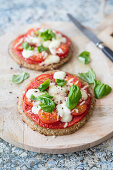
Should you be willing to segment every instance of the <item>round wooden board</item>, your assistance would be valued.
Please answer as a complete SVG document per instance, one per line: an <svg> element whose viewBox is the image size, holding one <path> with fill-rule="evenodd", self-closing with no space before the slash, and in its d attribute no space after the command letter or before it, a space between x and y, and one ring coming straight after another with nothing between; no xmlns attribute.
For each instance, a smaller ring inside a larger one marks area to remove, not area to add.
<svg viewBox="0 0 113 170"><path fill-rule="evenodd" d="M28 150L37 152L42 153L52 153L57 154L73 152L85 149L96 145L113 136L113 92L109 95L103 99L97 101L95 109L93 115L87 123L79 130L75 133L70 135L64 136L53 137L49 136L45 136L31 130L26 124L22 122L21 117L17 110L17 106L18 96L20 96L25 86L30 80L36 76L41 73L23 68L20 68L10 57L8 53L8 45L17 35L22 33L33 26L40 25L40 24L33 24L35 25L21 26L20 28L16 27L13 32L3 35L0 39L0 135L4 140L17 146ZM101 51L99 51L91 42L86 48L87 41L83 35L78 31L72 23L51 22L44 24L40 26L48 26L59 30L63 32L68 35L71 39L73 43L74 47L74 53L73 57L71 61L60 68L62 70L72 73L84 72L88 70L91 65L95 71L98 79L106 83L107 83L113 87L113 65ZM30 78L20 85L16 85L11 82L11 78L13 74L22 72L26 71L30 73ZM92 61L90 65L84 65L79 62L76 57L79 53L85 49L85 48L91 52L91 57Z"/></svg>

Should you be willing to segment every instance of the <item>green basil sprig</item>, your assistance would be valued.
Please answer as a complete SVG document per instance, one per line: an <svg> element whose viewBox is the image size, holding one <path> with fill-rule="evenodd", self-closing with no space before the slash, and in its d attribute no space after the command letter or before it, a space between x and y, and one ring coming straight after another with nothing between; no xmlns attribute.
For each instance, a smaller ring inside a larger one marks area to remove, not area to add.
<svg viewBox="0 0 113 170"><path fill-rule="evenodd" d="M96 78L96 75L92 68L90 68L90 70L88 72L84 73L79 73L79 77L83 80L89 83L89 84L93 84Z"/></svg>
<svg viewBox="0 0 113 170"><path fill-rule="evenodd" d="M16 84L20 84L21 83L28 78L29 78L29 73L25 72L20 74L14 75L12 77L12 82Z"/></svg>
<svg viewBox="0 0 113 170"><path fill-rule="evenodd" d="M97 99L98 99L102 98L107 95L112 91L112 89L109 85L99 82L101 81L96 81L95 79L95 83L94 92Z"/></svg>
<svg viewBox="0 0 113 170"><path fill-rule="evenodd" d="M69 92L66 104L69 109L71 109L75 108L75 107L78 103L80 99L82 96L81 92L79 87L75 85L72 85L69 90L71 92Z"/></svg>
<svg viewBox="0 0 113 170"><path fill-rule="evenodd" d="M83 52L79 54L78 58L81 62L85 64L89 64L91 60L90 59L90 52L86 51L83 51Z"/></svg>
<svg viewBox="0 0 113 170"><path fill-rule="evenodd" d="M44 81L38 88L41 92L45 91L49 86L50 84L50 79L48 79Z"/></svg>
<svg viewBox="0 0 113 170"><path fill-rule="evenodd" d="M46 91L45 94L41 95L37 97L36 97L32 94L30 98L32 100L39 101L42 103L40 104L39 105L44 112L48 112L52 113L55 107L55 105L54 101L52 101L53 96L50 96Z"/></svg>
<svg viewBox="0 0 113 170"><path fill-rule="evenodd" d="M66 86L67 81L59 79L55 79L55 81L59 87L60 85L62 88L65 84Z"/></svg>
<svg viewBox="0 0 113 170"><path fill-rule="evenodd" d="M56 39L56 34L49 29L45 30L47 31L42 32L41 31L39 35L42 39L43 38L44 41L51 40L52 38Z"/></svg>
<svg viewBox="0 0 113 170"><path fill-rule="evenodd" d="M34 50L34 49L33 45L32 48L27 42L23 42L25 43L22 43L22 47L27 50Z"/></svg>
<svg viewBox="0 0 113 170"><path fill-rule="evenodd" d="M38 51L38 52L49 51L49 49L48 48L43 46L44 45L41 45L37 47Z"/></svg>
<svg viewBox="0 0 113 170"><path fill-rule="evenodd" d="M95 96L98 100L99 99L109 94L112 90L112 89L109 85L102 83L98 80L96 80L96 75L92 68L86 73L79 73L79 77L90 84L93 84L94 86L94 90Z"/></svg>

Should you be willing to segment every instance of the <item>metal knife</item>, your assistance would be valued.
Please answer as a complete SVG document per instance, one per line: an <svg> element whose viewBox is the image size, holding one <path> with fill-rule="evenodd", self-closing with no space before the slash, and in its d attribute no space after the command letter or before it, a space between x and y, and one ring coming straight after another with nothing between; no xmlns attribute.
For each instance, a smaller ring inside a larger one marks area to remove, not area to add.
<svg viewBox="0 0 113 170"><path fill-rule="evenodd" d="M80 23L79 21L70 14L69 13L67 14L71 21L76 25L79 30L93 42L98 48L102 50L105 55L113 62L113 52L109 47L105 46L103 42L91 31L85 27L81 24Z"/></svg>

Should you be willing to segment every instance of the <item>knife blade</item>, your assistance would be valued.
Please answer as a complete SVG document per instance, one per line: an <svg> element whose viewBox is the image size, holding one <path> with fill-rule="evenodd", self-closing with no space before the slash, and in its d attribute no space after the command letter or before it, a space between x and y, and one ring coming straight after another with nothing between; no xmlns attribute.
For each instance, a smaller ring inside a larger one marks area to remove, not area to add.
<svg viewBox="0 0 113 170"><path fill-rule="evenodd" d="M67 14L69 18L76 26L86 37L94 43L97 47L101 49L106 56L113 62L113 52L109 47L105 46L103 42L91 31L81 24L80 23L79 21L70 14L69 13Z"/></svg>

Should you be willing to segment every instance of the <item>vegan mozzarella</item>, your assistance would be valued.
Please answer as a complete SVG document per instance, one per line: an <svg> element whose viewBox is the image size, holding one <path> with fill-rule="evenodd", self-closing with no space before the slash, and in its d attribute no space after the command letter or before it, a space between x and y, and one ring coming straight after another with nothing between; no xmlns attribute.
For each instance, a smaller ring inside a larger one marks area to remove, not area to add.
<svg viewBox="0 0 113 170"><path fill-rule="evenodd" d="M58 115L61 116L61 121L64 122L70 122L72 119L72 117L70 109L66 106L66 102L65 101L61 104L59 104L56 106L57 112L58 110Z"/></svg>
<svg viewBox="0 0 113 170"><path fill-rule="evenodd" d="M29 50L23 49L22 54L24 58L28 58L32 56L33 56L34 53L33 50Z"/></svg>
<svg viewBox="0 0 113 170"><path fill-rule="evenodd" d="M57 35L56 33L56 39L60 41L61 42L66 43L66 38L64 37L62 37L62 35L58 33Z"/></svg>
<svg viewBox="0 0 113 170"><path fill-rule="evenodd" d="M54 75L54 79L59 79L63 80L65 78L66 74L66 73L62 71L57 71L59 72L55 72Z"/></svg>
<svg viewBox="0 0 113 170"><path fill-rule="evenodd" d="M41 109L40 106L33 106L32 109L32 111L34 114L38 114L40 109Z"/></svg>
<svg viewBox="0 0 113 170"><path fill-rule="evenodd" d="M43 39L39 37L36 37L28 35L25 40L26 41L29 43L32 43L38 45L38 46L42 44L43 43Z"/></svg>
<svg viewBox="0 0 113 170"><path fill-rule="evenodd" d="M60 87L62 86L57 86L53 83L50 83L49 89L48 92L52 97L53 95L54 102L58 104L59 103L64 101L65 99L66 101L66 95L67 87L66 86Z"/></svg>
<svg viewBox="0 0 113 170"><path fill-rule="evenodd" d="M44 60L48 55L49 54L45 51L43 51L42 53Z"/></svg>
<svg viewBox="0 0 113 170"><path fill-rule="evenodd" d="M34 50L31 50L23 49L22 54L24 58L28 58L34 55L35 56L39 55L38 54L38 52L37 48L34 48ZM48 54L44 51L43 50L42 54L44 58L46 58Z"/></svg>
<svg viewBox="0 0 113 170"><path fill-rule="evenodd" d="M46 60L39 65L47 65L55 63L58 63L60 61L60 57L56 55L50 55L45 59Z"/></svg>
<svg viewBox="0 0 113 170"><path fill-rule="evenodd" d="M83 89L81 89L82 98L85 100L87 100L88 96L85 90Z"/></svg>
<svg viewBox="0 0 113 170"><path fill-rule="evenodd" d="M26 96L29 100L32 94L33 95L36 97L37 97L42 94L38 89L29 89L26 94Z"/></svg>
<svg viewBox="0 0 113 170"><path fill-rule="evenodd" d="M58 40L52 40L49 46L50 50L51 48L55 48L55 49L59 47L61 42Z"/></svg>
<svg viewBox="0 0 113 170"><path fill-rule="evenodd" d="M49 48L50 43L51 45L51 41L49 39L48 41L44 41L43 43L43 47L44 46Z"/></svg>

